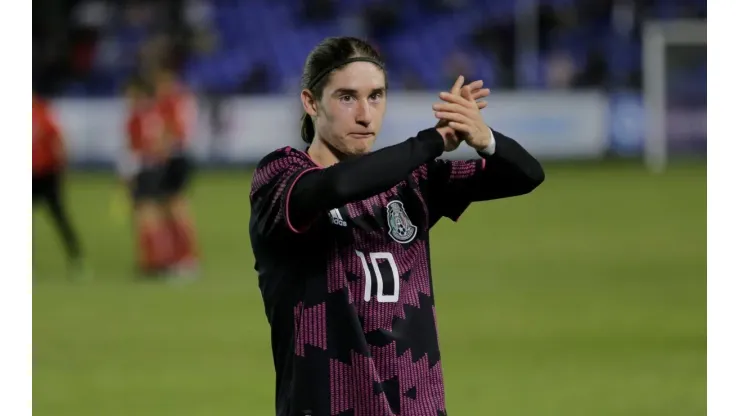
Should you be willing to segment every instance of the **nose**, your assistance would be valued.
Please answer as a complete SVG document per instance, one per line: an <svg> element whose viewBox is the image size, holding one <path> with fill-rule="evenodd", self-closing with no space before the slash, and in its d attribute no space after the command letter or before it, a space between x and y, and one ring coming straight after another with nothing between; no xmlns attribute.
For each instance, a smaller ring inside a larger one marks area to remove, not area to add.
<svg viewBox="0 0 740 416"><path fill-rule="evenodd" d="M357 105L355 118L357 123L365 127L369 125L371 121L370 107L369 103L365 100L359 100Z"/></svg>

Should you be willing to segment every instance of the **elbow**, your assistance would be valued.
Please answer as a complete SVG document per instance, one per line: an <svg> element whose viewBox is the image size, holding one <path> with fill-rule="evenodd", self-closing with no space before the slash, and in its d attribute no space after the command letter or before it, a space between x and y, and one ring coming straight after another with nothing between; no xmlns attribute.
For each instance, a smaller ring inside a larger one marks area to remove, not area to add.
<svg viewBox="0 0 740 416"><path fill-rule="evenodd" d="M533 191L537 188L544 182L545 178L545 173L540 163L533 159L531 165L527 166L527 168L523 170L523 177L521 190L521 194L527 194Z"/></svg>
<svg viewBox="0 0 740 416"><path fill-rule="evenodd" d="M544 182L545 178L545 174L544 170L539 162L535 161L534 165L535 165L529 175L531 184L533 190L540 186Z"/></svg>

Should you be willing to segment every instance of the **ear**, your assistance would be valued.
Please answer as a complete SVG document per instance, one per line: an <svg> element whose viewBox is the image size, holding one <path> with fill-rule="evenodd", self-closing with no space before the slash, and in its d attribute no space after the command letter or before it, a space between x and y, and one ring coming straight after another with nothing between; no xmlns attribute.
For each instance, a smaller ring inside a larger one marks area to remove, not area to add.
<svg viewBox="0 0 740 416"><path fill-rule="evenodd" d="M301 100L303 105L304 111L310 116L315 118L318 114L318 103L315 99L312 93L307 89L303 89L301 92Z"/></svg>

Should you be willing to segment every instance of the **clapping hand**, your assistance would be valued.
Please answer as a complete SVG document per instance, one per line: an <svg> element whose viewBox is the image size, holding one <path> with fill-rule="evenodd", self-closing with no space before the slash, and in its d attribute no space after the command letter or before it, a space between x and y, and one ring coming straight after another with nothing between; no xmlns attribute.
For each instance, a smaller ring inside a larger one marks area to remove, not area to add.
<svg viewBox="0 0 740 416"><path fill-rule="evenodd" d="M440 98L444 101L433 105L435 115L445 127L453 128L455 137L457 144L453 149L459 146L460 141L464 140L469 145L479 151L484 149L491 143L491 131L483 119L480 109L487 107L487 102L477 100L490 94L490 90L481 88L483 84L480 80L460 88L464 78L460 76L450 92L440 92ZM449 133L445 131L446 151L455 140L446 138Z"/></svg>
<svg viewBox="0 0 740 416"><path fill-rule="evenodd" d="M487 106L487 102L479 99L487 97L490 93L490 89L483 88L483 80L475 81L463 87L464 80L464 76L459 76L449 93L442 94L448 94L462 98L462 94L465 94L465 99L473 102L478 112ZM445 151L451 151L456 149L462 141L467 141L467 134L464 130L456 129L452 123L456 123L452 120L437 116L438 112L435 106L436 115L440 120L435 127L445 140Z"/></svg>

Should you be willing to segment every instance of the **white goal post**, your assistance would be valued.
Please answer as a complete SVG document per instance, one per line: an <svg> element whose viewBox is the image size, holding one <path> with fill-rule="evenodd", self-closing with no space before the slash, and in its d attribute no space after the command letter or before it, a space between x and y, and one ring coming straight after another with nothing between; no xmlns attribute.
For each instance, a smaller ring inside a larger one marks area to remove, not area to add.
<svg viewBox="0 0 740 416"><path fill-rule="evenodd" d="M643 99L646 117L644 160L647 167L654 172L661 172L665 170L668 162L667 104L667 94L666 81L667 77L666 52L669 46L697 46L706 45L707 34L706 20L689 20L654 21L645 23L643 34Z"/></svg>

